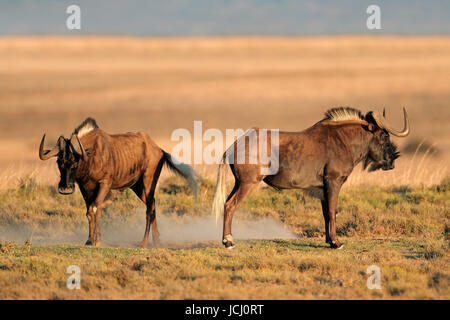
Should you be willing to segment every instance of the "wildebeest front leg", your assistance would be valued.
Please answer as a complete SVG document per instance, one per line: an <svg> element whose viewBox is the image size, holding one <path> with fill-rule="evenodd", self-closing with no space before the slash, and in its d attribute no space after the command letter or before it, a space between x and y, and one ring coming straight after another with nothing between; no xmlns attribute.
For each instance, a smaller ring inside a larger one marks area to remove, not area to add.
<svg viewBox="0 0 450 320"><path fill-rule="evenodd" d="M88 239L85 244L86 245L93 245L94 241L94 236L93 238L94 232L94 215L91 204L90 206L89 204L86 215L89 223L89 234Z"/></svg>
<svg viewBox="0 0 450 320"><path fill-rule="evenodd" d="M329 232L329 219L328 202L325 200L321 200L323 217L324 217L325 227L326 243L327 243L331 244L331 240Z"/></svg>
<svg viewBox="0 0 450 320"><path fill-rule="evenodd" d="M94 233L92 245L96 246L100 246L101 244L101 237L100 226L99 222L101 217L102 209L104 202L105 199L110 190L111 184L109 183L101 183L99 189L97 196L92 207L92 210L94 218Z"/></svg>
<svg viewBox="0 0 450 320"><path fill-rule="evenodd" d="M342 183L339 179L329 180L325 181L325 200L327 203L329 222L328 231L330 243L331 248L339 249L343 246L337 238L336 231L336 214L338 202L338 197L339 193Z"/></svg>
<svg viewBox="0 0 450 320"><path fill-rule="evenodd" d="M93 218L94 220L94 216L92 208L93 199L95 198L95 192L93 191L86 190L81 184L79 187L85 201L86 207L87 209L86 216L88 220L89 224L89 234L88 239L85 244L86 245L92 245L93 243L94 223Z"/></svg>

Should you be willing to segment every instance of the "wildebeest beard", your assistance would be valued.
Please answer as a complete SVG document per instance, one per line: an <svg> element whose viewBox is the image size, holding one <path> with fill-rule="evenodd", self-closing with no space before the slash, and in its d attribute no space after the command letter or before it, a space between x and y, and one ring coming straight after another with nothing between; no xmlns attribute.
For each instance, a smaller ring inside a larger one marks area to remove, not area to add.
<svg viewBox="0 0 450 320"><path fill-rule="evenodd" d="M384 150L384 159L380 161L376 161L371 158L368 154L365 160L364 159L363 170L364 170L368 167L369 167L368 171L371 172L381 169L385 170L389 170L388 165L390 164L388 163L393 163L396 159L400 157L400 153L396 144L390 141L385 144L383 148Z"/></svg>

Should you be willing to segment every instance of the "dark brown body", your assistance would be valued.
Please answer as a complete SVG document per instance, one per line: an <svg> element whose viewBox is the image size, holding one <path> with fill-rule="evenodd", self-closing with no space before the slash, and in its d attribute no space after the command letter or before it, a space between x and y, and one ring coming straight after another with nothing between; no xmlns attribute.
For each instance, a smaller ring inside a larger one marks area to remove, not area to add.
<svg viewBox="0 0 450 320"><path fill-rule="evenodd" d="M144 133L131 133L110 135L100 129L95 129L84 136L80 139L85 149L95 151L86 161L80 161L75 177L86 202L89 225L89 237L87 244L100 245L100 237L99 219L101 215L101 210L106 196L111 189L124 189L130 187L147 206L147 220L144 238L141 243L141 247L146 247L148 241L149 229L151 224L153 238L156 243L159 237L156 221L154 192L164 162L163 151Z"/></svg>
<svg viewBox="0 0 450 320"><path fill-rule="evenodd" d="M157 146L147 134L143 133L109 134L99 128L94 119L88 118L74 132L71 139L60 138L56 146L51 150L43 150L45 134L41 142L40 151L40 159L46 160L53 156L57 157L61 178L58 189L61 194L70 194L74 192L74 183L77 183L86 203L89 226L89 236L86 245L101 245L101 238L99 222L102 213L102 209L106 204L105 199L110 190L131 188L146 205L146 225L144 237L139 247L147 247L150 226L155 244L159 243L159 235L156 220L154 192L164 163L176 173L184 177L194 190L195 196L197 192L196 174L190 166L173 161L170 155Z"/></svg>
<svg viewBox="0 0 450 320"><path fill-rule="evenodd" d="M226 247L232 248L234 243L231 233L231 225L234 212L239 205L261 181L277 189L305 189L321 200L325 226L326 242L330 244L332 248L340 248L341 244L336 235L336 216L338 205L338 196L342 186L357 164L364 160L366 165L372 161L374 167L389 170L394 168L394 161L398 154L389 140L389 135L387 131L363 119L353 119L355 120L337 121L324 120L301 132L279 132L279 164L278 173L271 175L261 175L262 164L238 164L236 156L238 139L231 148L234 148L233 161L224 153L224 163L220 165L213 209L217 216L223 212L223 242ZM220 195L224 193L225 169L225 162L232 163L230 167L235 179L235 184L233 189L226 200ZM270 150L270 138L263 142L268 144L267 149ZM245 153L251 152L248 145ZM256 130L258 137L260 132Z"/></svg>

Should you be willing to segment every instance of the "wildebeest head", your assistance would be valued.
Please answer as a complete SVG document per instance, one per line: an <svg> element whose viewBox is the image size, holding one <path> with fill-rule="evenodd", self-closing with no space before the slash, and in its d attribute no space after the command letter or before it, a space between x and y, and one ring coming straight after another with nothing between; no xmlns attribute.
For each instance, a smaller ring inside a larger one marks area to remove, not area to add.
<svg viewBox="0 0 450 320"><path fill-rule="evenodd" d="M57 157L57 162L60 173L60 181L58 185L58 193L65 195L72 194L75 189L75 174L81 159L86 159L86 152L77 134L73 133L70 139L60 136L55 146L49 150L44 150L45 134L42 138L39 150L39 156L41 160L47 160L53 157Z"/></svg>
<svg viewBox="0 0 450 320"><path fill-rule="evenodd" d="M407 113L405 108L403 108L404 114L404 127L402 131L398 131L392 128L385 118L385 113L384 109L381 117L377 112L371 111L366 114L365 119L369 124L368 128L373 134L373 138L370 143L369 148L369 152L364 162L363 168L366 169L370 164L369 171L374 171L379 169L386 170L392 170L395 166L394 161L401 155L397 150L397 146L390 139L390 134L391 134L397 137L406 137L410 131Z"/></svg>

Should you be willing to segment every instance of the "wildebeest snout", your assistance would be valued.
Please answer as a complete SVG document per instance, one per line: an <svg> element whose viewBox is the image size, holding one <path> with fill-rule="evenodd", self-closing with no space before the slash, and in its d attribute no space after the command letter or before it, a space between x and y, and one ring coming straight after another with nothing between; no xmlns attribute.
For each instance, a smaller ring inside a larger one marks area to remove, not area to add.
<svg viewBox="0 0 450 320"><path fill-rule="evenodd" d="M75 188L73 187L75 186L70 186L66 187L58 186L58 192L63 195L68 195L74 193Z"/></svg>
<svg viewBox="0 0 450 320"><path fill-rule="evenodd" d="M392 170L396 167L395 166L394 162L390 162L392 163L385 163L382 168L385 171Z"/></svg>

